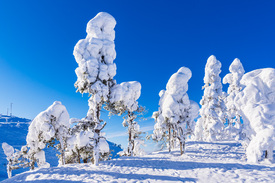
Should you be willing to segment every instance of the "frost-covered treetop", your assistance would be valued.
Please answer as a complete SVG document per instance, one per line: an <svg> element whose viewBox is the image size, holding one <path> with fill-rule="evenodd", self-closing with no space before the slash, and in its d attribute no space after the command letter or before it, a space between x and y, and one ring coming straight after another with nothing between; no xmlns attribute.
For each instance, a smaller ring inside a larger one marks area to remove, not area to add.
<svg viewBox="0 0 275 183"><path fill-rule="evenodd" d="M188 85L187 84L192 75L191 70L189 68L185 67L181 67L177 72L172 75L168 81L167 86L166 84L166 89L169 94L173 94L180 93L178 94L186 93L188 89Z"/></svg>
<svg viewBox="0 0 275 183"><path fill-rule="evenodd" d="M212 55L208 58L207 63L205 67L205 72L204 83L207 84L214 83L219 80L220 80L219 73L220 75L221 69L221 64L219 60L218 61L214 55Z"/></svg>
<svg viewBox="0 0 275 183"><path fill-rule="evenodd" d="M189 106L190 104L189 98L187 94L186 93L188 89L188 82L191 77L192 74L189 68L183 67L181 67L178 71L171 76L166 86L166 91L162 90L159 94L161 98L160 99L159 104L162 115L165 118L171 118L171 122L176 122L180 119L177 117L181 116L183 111L186 106L185 105Z"/></svg>
<svg viewBox="0 0 275 183"><path fill-rule="evenodd" d="M223 84L228 84L226 83L238 85L241 83L239 83L241 79L241 78L245 72L245 71L242 64L238 58L236 58L232 63L229 68L230 73L226 75L223 79Z"/></svg>
<svg viewBox="0 0 275 183"><path fill-rule="evenodd" d="M70 126L69 119L69 115L64 105L61 104L61 102L56 101L46 110L38 114L32 122L29 127L28 133L27 136L27 143L30 148L38 148L43 149L45 146L46 141L48 141L56 135L57 129L59 130L58 133L62 133L62 128L63 126L68 127Z"/></svg>
<svg viewBox="0 0 275 183"><path fill-rule="evenodd" d="M79 66L75 71L77 76L77 80L75 86L80 93L91 93L93 94L98 93L98 97L102 97L107 101L107 96L109 92L109 87L113 82L113 78L116 74L116 64L113 62L116 57L115 45L114 43L115 33L114 28L116 24L115 20L112 16L107 13L101 12L94 17L87 25L87 38L79 40L74 49L74 56Z"/></svg>
<svg viewBox="0 0 275 183"><path fill-rule="evenodd" d="M92 19L88 22L86 30L87 34L88 34L87 37L94 38L111 40L112 42L115 38L115 33L114 28L116 24L116 21L113 16L105 12L100 12Z"/></svg>
<svg viewBox="0 0 275 183"><path fill-rule="evenodd" d="M116 84L116 85L112 87L111 91L111 95L110 102L113 103L121 102L126 109L127 110L129 110L129 112L132 112L138 109L138 103L137 101L141 94L141 85L140 83L136 81L131 81L133 82L124 82L120 84Z"/></svg>

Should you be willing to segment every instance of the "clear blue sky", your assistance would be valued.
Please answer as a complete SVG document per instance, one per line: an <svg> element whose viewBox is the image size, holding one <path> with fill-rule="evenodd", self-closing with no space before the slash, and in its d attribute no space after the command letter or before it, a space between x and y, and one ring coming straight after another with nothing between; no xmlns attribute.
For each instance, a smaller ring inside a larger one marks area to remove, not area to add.
<svg viewBox="0 0 275 183"><path fill-rule="evenodd" d="M207 58L213 54L221 61L222 65L221 77L228 73L228 68L234 58L238 57L243 64L246 72L260 68L275 67L275 1L269 0L262 1L240 0L223 1L217 0L203 0L149 1L131 1L127 0L121 1L104 1L80 0L76 1L60 0L28 0L24 1L0 0L0 113L5 114L11 102L13 103L13 114L20 117L33 118L40 112L44 110L56 100L60 100L67 108L71 117L81 118L85 116L88 109L87 102L87 97L75 92L74 84L76 80L75 69L77 65L72 54L74 46L79 39L85 38L86 34L85 30L87 22L99 12L104 11L114 16L117 22L115 43L117 54L116 62L117 66L117 74L114 78L119 82L136 80L142 84L142 93L139 103L148 109L147 118L158 108L159 90L164 89L170 76L183 66L189 67L192 71L193 75L189 83L189 98L199 102L203 93L201 89L203 84L204 68ZM118 133L124 130L121 124L121 118L111 118L106 129L106 133ZM143 121L141 126L153 126L153 120Z"/></svg>

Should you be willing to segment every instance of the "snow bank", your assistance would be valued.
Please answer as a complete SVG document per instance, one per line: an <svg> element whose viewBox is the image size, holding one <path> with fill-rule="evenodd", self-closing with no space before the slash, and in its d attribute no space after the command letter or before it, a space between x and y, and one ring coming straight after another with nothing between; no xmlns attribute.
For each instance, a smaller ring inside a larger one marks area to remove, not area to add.
<svg viewBox="0 0 275 183"><path fill-rule="evenodd" d="M263 154L263 150L267 152L267 158L271 160L273 157L273 150L275 146L275 69L271 68L265 68L252 71L244 75L241 80L241 84L243 84L244 88L237 96L235 100L236 103L241 112L244 122L244 129L247 139L248 146L246 152L248 161L253 162L258 162Z"/></svg>

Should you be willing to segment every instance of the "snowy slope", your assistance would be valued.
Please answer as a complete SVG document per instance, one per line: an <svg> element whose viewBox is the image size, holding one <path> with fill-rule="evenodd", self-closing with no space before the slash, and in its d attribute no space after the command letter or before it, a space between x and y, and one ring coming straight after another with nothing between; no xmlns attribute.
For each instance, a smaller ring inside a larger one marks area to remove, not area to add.
<svg viewBox="0 0 275 183"><path fill-rule="evenodd" d="M212 182L274 182L275 178L275 164L268 163L254 164L248 164L242 159L244 155L244 150L240 144L236 142L219 142L215 143L201 142L187 142L187 153L180 157L180 151L173 151L171 154L166 151L157 152L141 157L125 157L103 162L97 167L91 164L66 165L62 167L43 168L23 173L15 176L10 179L4 180L3 183L12 182L25 182L29 181L42 182L128 182Z"/></svg>
<svg viewBox="0 0 275 183"><path fill-rule="evenodd" d="M4 153L1 145L3 142L7 142L8 144L13 146L14 148L19 149L24 145L26 145L26 136L28 132L29 122L32 121L24 118L12 117L13 118L7 117L9 122L6 122L6 119L0 117L0 181L8 178L6 170L6 166L7 162L6 157ZM46 147L45 151L46 155L46 159L51 165L52 166L57 166L58 164L58 159L56 156L56 151L51 148L47 149ZM110 147L111 153L113 158L117 157L116 154L120 151L122 151L121 147L118 146L114 143L108 141ZM12 171L13 175L30 170L27 168L24 169L20 168L22 169Z"/></svg>

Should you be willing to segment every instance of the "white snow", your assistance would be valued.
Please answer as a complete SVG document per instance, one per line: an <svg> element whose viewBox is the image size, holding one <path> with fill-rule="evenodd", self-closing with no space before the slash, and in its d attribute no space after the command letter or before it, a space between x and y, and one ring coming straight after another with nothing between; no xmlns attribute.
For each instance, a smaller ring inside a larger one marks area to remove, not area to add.
<svg viewBox="0 0 275 183"><path fill-rule="evenodd" d="M275 69L271 68L261 69L255 70L245 74L241 80L241 84L243 84L244 88L237 96L235 100L240 111L243 119L244 125L244 132L246 135L246 142L248 146L246 152L248 161L254 162L258 162L263 154L263 151L267 151L267 158L272 161L273 157L273 151L275 147Z"/></svg>
<svg viewBox="0 0 275 183"><path fill-rule="evenodd" d="M267 163L257 164L247 163L243 158L244 154L244 150L240 144L236 142L195 142L191 141L187 142L185 155L181 156L179 151L175 150L170 153L163 151L157 152L141 157L122 157L118 159L102 162L97 166L90 164L72 164L59 167L45 168L40 168L33 171L29 171L15 176L10 179L4 180L3 183L28 182L30 181L41 182L124 182L192 182L268 182L272 183L275 179L275 165Z"/></svg>

